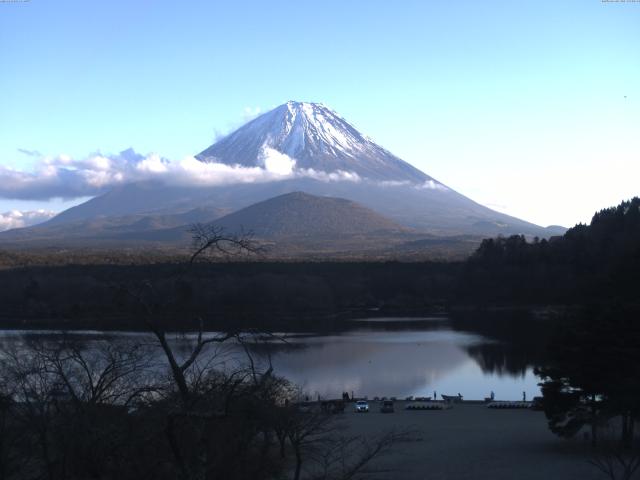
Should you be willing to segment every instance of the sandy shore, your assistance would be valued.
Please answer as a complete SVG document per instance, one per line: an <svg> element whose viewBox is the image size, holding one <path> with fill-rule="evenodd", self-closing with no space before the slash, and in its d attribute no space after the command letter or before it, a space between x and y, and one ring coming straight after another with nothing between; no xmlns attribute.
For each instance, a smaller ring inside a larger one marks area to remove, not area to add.
<svg viewBox="0 0 640 480"><path fill-rule="evenodd" d="M545 416L542 412L527 410L493 410L483 405L457 404L452 409L440 411L408 411L404 409L406 402L395 402L395 413L379 414L379 402L369 402L371 411L367 413L354 413L352 404L348 404L344 417L349 433L369 436L391 429L412 429L416 431L419 441L398 444L390 454L377 460L374 466L385 470L390 469L393 473L377 474L371 478L381 479L386 478L409 480L460 480L465 479L516 480L583 480L604 478L587 462L590 446L583 440L566 440L558 438L548 430Z"/></svg>

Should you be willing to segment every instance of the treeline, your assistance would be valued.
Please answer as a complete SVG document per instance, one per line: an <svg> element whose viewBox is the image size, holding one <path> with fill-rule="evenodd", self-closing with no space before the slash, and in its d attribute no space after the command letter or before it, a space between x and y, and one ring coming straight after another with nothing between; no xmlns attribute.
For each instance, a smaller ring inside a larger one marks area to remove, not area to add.
<svg viewBox="0 0 640 480"><path fill-rule="evenodd" d="M474 255L467 261L459 279L459 292L463 298L479 302L580 304L589 301L603 300L609 302L637 302L637 286L640 279L640 198L636 197L617 206L603 210L595 214L590 225L580 224L566 232L564 236L530 242L521 236L484 240Z"/></svg>
<svg viewBox="0 0 640 480"><path fill-rule="evenodd" d="M166 258L161 263L156 255L147 263L132 258L131 265L115 255L98 264L82 264L14 267L0 270L0 324L6 328L69 328L138 329L139 305L123 292L151 284L161 298L170 299L160 313L160 321L172 322L173 328L194 328L202 317L209 329L241 326L257 328L337 328L345 316L385 314L422 314L461 305L484 306L578 305L596 301L631 303L637 302L636 286L640 278L640 199L635 198L616 207L597 212L590 225L577 225L561 237L530 241L521 236L484 240L473 256L465 262L283 262L256 261L251 255L232 261L201 262L189 266L188 256Z"/></svg>
<svg viewBox="0 0 640 480"><path fill-rule="evenodd" d="M640 414L640 385L638 381L640 374L640 330L639 313L637 309L612 305L586 306L568 322L561 323L548 349L548 356L536 372L542 378L543 405L551 430L562 437L572 437L588 426L592 444L612 441L625 450L635 449L635 457L640 468L640 446L637 442L635 427Z"/></svg>
<svg viewBox="0 0 640 480"><path fill-rule="evenodd" d="M246 262L197 263L188 267L187 262L143 265L75 265L52 267L32 267L0 271L0 316L4 327L33 328L51 327L60 328L134 329L143 327L136 319L140 317L140 305L128 292L140 290L144 285L151 285L164 304L157 320L171 323L173 328L197 328L200 317L208 328L244 327L271 328L336 328L344 316L396 313L409 314L444 309L451 297L459 264L443 263L404 263L398 262L376 263L278 263Z"/></svg>
<svg viewBox="0 0 640 480"><path fill-rule="evenodd" d="M478 250L466 263L460 274L458 288L464 301L477 303L536 304L553 303L571 307L550 322L537 325L546 334L532 333L544 348L544 354L536 356L537 373L542 380L543 406L551 430L560 436L571 437L581 433L589 437L595 448L593 464L612 478L629 478L640 465L640 446L636 426L640 413L640 390L638 386L640 359L640 303L637 288L640 283L640 198L634 198L617 206L597 212L589 225L577 225L561 237L530 242L519 236L484 240ZM496 337L505 338L516 330L529 331L518 321L499 324ZM622 477L616 477L618 471L627 472Z"/></svg>

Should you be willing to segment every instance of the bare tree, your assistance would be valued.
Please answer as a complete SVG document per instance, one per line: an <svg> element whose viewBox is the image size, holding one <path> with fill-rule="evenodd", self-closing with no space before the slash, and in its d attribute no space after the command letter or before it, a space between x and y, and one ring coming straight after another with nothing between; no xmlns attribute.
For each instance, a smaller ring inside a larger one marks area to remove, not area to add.
<svg viewBox="0 0 640 480"><path fill-rule="evenodd" d="M192 235L192 246L193 252L190 258L189 264L193 264L207 254L221 255L226 257L250 254L258 254L263 252L263 249L257 245L253 239L253 233L241 230L238 234L229 234L221 227L214 224L203 224L199 223L194 225L188 230Z"/></svg>
<svg viewBox="0 0 640 480"><path fill-rule="evenodd" d="M180 474L185 479L205 479L221 454L211 450L211 439L224 429L231 414L231 405L240 400L244 408L249 408L254 414L263 410L260 405L272 397L272 367L263 372L258 372L254 361L245 345L248 334L236 330L219 333L205 333L203 318L197 318L198 329L188 351L178 353L170 341L165 326L159 321L164 305L170 298L162 298L152 281L146 280L135 288L120 287L142 307L144 324L154 336L166 359L180 403L167 411L165 434ZM192 227L193 251L188 263L176 276L176 282L181 281L194 265L211 254L226 257L260 252L249 234L227 235L221 227L198 224ZM213 362L215 355L210 353L210 347L222 345L232 341L244 347L249 365L245 367L238 366L230 373L217 371ZM253 427L243 430L243 435L238 436L238 454L242 453L241 446L246 446L255 434ZM266 445L269 441L269 434L266 428L261 428Z"/></svg>
<svg viewBox="0 0 640 480"><path fill-rule="evenodd" d="M390 431L370 437L365 437L360 435L352 436L341 434L331 436L323 443L327 446L312 459L317 466L318 473L309 477L312 480L352 480L365 474L384 473L384 470L377 469L372 466L373 461L378 459L391 452L393 447L402 442L415 441L417 437L413 431Z"/></svg>
<svg viewBox="0 0 640 480"><path fill-rule="evenodd" d="M349 435L341 417L319 410L299 412L293 406L286 418L284 429L294 454L295 461L293 480L307 479L312 480L351 480L363 474L373 461L390 452L393 447L400 442L413 441L417 439L415 432L407 430L401 431L390 431L377 435L366 437L359 435Z"/></svg>
<svg viewBox="0 0 640 480"><path fill-rule="evenodd" d="M12 397L11 392L7 390L7 386L3 383L0 387L0 480L7 480L13 478L28 463L29 455L24 456L26 439L24 431L15 419L15 414L17 406Z"/></svg>
<svg viewBox="0 0 640 480"><path fill-rule="evenodd" d="M48 367L44 358L29 349L19 349L17 345L3 345L2 354L3 370L2 368L3 384L7 385L12 401L20 407L13 409L14 419L26 433L30 441L29 450L35 453L34 457L38 464L36 469L40 468L45 472L44 476L50 480L56 479L58 456L53 447L52 434L57 413L57 389L58 385L55 378L48 372Z"/></svg>
<svg viewBox="0 0 640 480"><path fill-rule="evenodd" d="M54 343L40 343L32 346L32 352L42 359L47 368L47 372L57 380L61 390L78 405L113 405L128 406L141 395L155 391L156 387L149 375L150 353L149 346L138 342L119 341L115 342L105 341L93 342L89 347L64 333L62 339Z"/></svg>
<svg viewBox="0 0 640 480"><path fill-rule="evenodd" d="M173 350L167 338L166 329L156 320L164 306L161 296L149 279L134 289L121 285L120 288L137 302L143 309L144 313L143 320L147 327L157 340L165 356L175 383L178 389L184 407L189 408L191 394L187 378L187 372L194 364L209 344L221 344L239 336L239 332L235 331L205 335L203 318L198 318L198 328L196 341L193 345L190 353L180 360ZM260 248L253 242L251 234L227 235L224 229L213 224L195 224L190 228L193 252L186 268L177 275L178 280L182 278L196 262L211 252L228 256L255 253L260 253Z"/></svg>
<svg viewBox="0 0 640 480"><path fill-rule="evenodd" d="M604 428L600 436L599 444L595 447L590 459L589 463L611 480L631 480L640 468L640 445L635 444L633 438L621 442L617 437L617 433L610 422ZM624 423L627 419L622 419Z"/></svg>
<svg viewBox="0 0 640 480"><path fill-rule="evenodd" d="M80 341L63 334L61 339L32 339L3 346L0 353L2 361L2 384L6 387L8 406L11 416L8 422L22 433L20 452L24 469L35 473L42 471L49 480L71 478L99 478L109 472L127 447L126 427L129 409L137 398L154 391L154 384L151 380L152 371L149 367L148 350L138 343L101 341L87 346Z"/></svg>
<svg viewBox="0 0 640 480"><path fill-rule="evenodd" d="M289 421L286 427L286 434L292 448L295 458L295 463L294 480L299 480L301 477L303 464L306 454L312 454L319 449L326 449L330 434L334 432L336 426L334 422L334 418L329 414L324 412L295 412L289 416Z"/></svg>

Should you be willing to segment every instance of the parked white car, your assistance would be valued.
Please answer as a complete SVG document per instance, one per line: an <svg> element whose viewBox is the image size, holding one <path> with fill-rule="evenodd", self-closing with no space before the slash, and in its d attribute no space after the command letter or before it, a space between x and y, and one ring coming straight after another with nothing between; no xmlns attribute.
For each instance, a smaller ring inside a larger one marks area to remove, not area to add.
<svg viewBox="0 0 640 480"><path fill-rule="evenodd" d="M355 409L356 413L368 413L369 411L369 407L368 402L363 400L358 400L355 405Z"/></svg>

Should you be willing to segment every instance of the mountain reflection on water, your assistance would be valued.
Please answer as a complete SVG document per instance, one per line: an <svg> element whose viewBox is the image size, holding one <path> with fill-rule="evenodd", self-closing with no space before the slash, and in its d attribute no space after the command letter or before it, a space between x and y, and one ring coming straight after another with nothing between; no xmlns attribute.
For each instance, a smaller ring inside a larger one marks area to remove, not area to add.
<svg viewBox="0 0 640 480"><path fill-rule="evenodd" d="M345 391L360 396L394 396L401 398L408 396L432 396L435 390L439 394L461 394L468 399L482 399L494 391L497 399L521 399L523 390L529 399L540 394L537 377L533 374L534 359L520 346L491 340L480 334L455 328L445 317L418 319L366 319L349 322L349 329L338 333L310 335L288 335L285 342L275 339L252 345L250 350L258 363L264 366L271 360L276 374L287 378L297 384L311 397L338 397ZM89 348L93 341L135 341L154 342L150 334L85 332L73 334ZM218 356L216 363L221 368L233 366L245 354L238 345L226 345L215 352ZM2 332L3 341L26 341L38 337L54 340L57 334L37 332ZM193 336L174 336L172 341L177 352L187 353ZM163 359L158 349L157 365L163 365Z"/></svg>
<svg viewBox="0 0 640 480"><path fill-rule="evenodd" d="M489 340L478 334L454 330L445 317L424 319L375 319L353 322L354 329L339 334L295 337L288 340L286 344L271 344L260 349L263 359L269 353L276 372L297 383L311 396L338 396L344 391L360 396L432 396L435 389L439 394L461 394L467 399L482 399L493 391L498 399L521 399L523 390L529 399L540 393L536 378L532 371L533 363L529 363L527 355L522 348Z"/></svg>

